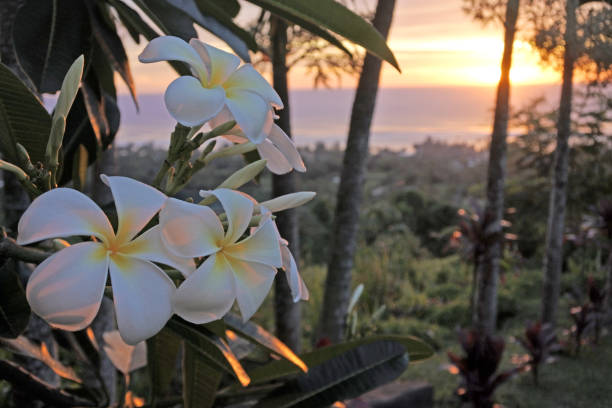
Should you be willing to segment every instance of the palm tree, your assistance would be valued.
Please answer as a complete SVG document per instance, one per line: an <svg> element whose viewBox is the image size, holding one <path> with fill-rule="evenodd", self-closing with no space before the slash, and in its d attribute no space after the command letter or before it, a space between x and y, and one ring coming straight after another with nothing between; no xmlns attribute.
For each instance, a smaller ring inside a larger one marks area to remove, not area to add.
<svg viewBox="0 0 612 408"><path fill-rule="evenodd" d="M485 243L481 261L478 266L475 307L473 317L473 323L476 328L485 333L491 334L495 331L497 312L497 290L499 274L499 262L502 255L502 220L504 208L504 193L507 150L507 135L509 112L510 90L510 71L512 63L512 54L519 9L519 0L507 0L504 18L499 17L503 22L505 28L504 39L504 48L501 65L501 74L497 89L493 128L489 152L489 162L487 176L486 205L483 218L488 220ZM475 1L471 0L467 9L479 20L486 22L486 18L491 15L495 16L495 11L500 2Z"/></svg>
<svg viewBox="0 0 612 408"><path fill-rule="evenodd" d="M378 89L382 61L371 54L367 54L364 61L357 88L352 110L349 131L337 197L334 225L331 240L331 255L328 265L323 306L319 323L319 335L336 343L344 338L347 311L351 289L351 277L357 238L358 221L368 154L370 130ZM375 14L372 24L386 39L390 28L396 0L378 0Z"/></svg>

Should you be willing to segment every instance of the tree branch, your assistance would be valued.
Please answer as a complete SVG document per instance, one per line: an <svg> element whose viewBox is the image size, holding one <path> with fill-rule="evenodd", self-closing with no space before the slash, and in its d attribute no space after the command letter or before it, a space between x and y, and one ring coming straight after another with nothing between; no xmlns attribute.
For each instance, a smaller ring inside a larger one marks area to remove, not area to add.
<svg viewBox="0 0 612 408"><path fill-rule="evenodd" d="M96 407L95 403L69 394L62 390L57 389L19 366L9 361L2 359L0 362L0 378L9 382L17 389L21 390L33 398L44 402L55 407Z"/></svg>
<svg viewBox="0 0 612 408"><path fill-rule="evenodd" d="M21 261L35 263L40 263L53 254L51 253L33 248L23 247L17 244L14 239L8 237L0 238L0 257L10 257Z"/></svg>

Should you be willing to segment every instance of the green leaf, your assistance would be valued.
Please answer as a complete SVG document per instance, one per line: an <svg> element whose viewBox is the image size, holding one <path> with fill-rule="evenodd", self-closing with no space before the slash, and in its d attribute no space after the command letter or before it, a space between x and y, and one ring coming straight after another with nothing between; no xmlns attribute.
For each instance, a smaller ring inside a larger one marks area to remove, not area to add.
<svg viewBox="0 0 612 408"><path fill-rule="evenodd" d="M234 25L231 19L227 19L221 22L217 21L214 17L203 15L195 1L196 0L167 0L167 2L182 12L192 20L228 44L232 50L245 61L250 62L250 58L245 42L248 41L254 49L258 48L252 37L249 33ZM235 29L233 31L228 24L233 25Z"/></svg>
<svg viewBox="0 0 612 408"><path fill-rule="evenodd" d="M90 46L91 29L88 20L87 11L83 0L49 0L45 1L31 0L26 0L16 15L13 31L16 55L20 64L31 80L39 93L54 93L59 90L65 75L71 65L79 55L86 54Z"/></svg>
<svg viewBox="0 0 612 408"><path fill-rule="evenodd" d="M196 2L203 15L212 17L242 40L252 51L258 51L258 46L251 33L245 30L233 22L233 10L227 10L227 6L230 5L224 2L223 6L219 6L219 4L213 0L196 0ZM219 35L219 38L227 42L226 39ZM214 31L210 30L213 34L218 35ZM239 11L240 6L236 3ZM208 29L208 27L204 26L203 27Z"/></svg>
<svg viewBox="0 0 612 408"><path fill-rule="evenodd" d="M91 4L88 2L88 9L92 30L97 43L115 71L117 71L127 86L134 102L138 108L135 86L131 72L127 56L121 40L116 32L116 28L111 19L105 19L98 4Z"/></svg>
<svg viewBox="0 0 612 408"><path fill-rule="evenodd" d="M357 347L380 341L393 341L401 344L409 355L411 361L418 361L428 358L433 355L433 351L427 344L420 340L411 336L389 335L377 335L342 343L328 346L300 355L300 357L306 364L310 368L317 366L334 357ZM299 373L299 369L292 364L285 360L279 360L251 370L249 374L254 384L268 381Z"/></svg>
<svg viewBox="0 0 612 408"><path fill-rule="evenodd" d="M23 145L29 153L32 163L43 162L51 125L51 117L38 99L19 79L9 68L0 63L0 149L6 160L18 165L16 143Z"/></svg>
<svg viewBox="0 0 612 408"><path fill-rule="evenodd" d="M148 23L143 20L136 10L133 9L120 0L108 0L108 2L117 12L117 14L122 23L126 28L135 42L139 43L140 39L140 35L143 35L149 41L158 36L158 34Z"/></svg>
<svg viewBox="0 0 612 408"><path fill-rule="evenodd" d="M203 326L194 325L174 316L168 323L166 327L178 335L207 358L218 368L232 375L244 386L248 385L251 380L237 358L231 350L227 342L217 335L209 331Z"/></svg>
<svg viewBox="0 0 612 408"><path fill-rule="evenodd" d="M334 357L317 366L311 368L309 372L298 377L259 401L255 406L259 408L315 407L329 406L337 401L356 397L366 392L395 379L401 375L408 365L409 359L402 344L394 341L378 341L359 346Z"/></svg>
<svg viewBox="0 0 612 408"><path fill-rule="evenodd" d="M192 38L197 38L197 33L194 28L192 19L185 13L172 5L165 0L147 0L145 9L141 5L142 1L137 3L141 8L160 28L165 34L179 37L188 42Z"/></svg>
<svg viewBox="0 0 612 408"><path fill-rule="evenodd" d="M284 358L303 371L307 371L308 369L303 361L286 345L270 333L258 325L249 321L243 322L241 318L231 314L227 314L224 318L227 327L234 331L239 335L255 343Z"/></svg>
<svg viewBox="0 0 612 408"><path fill-rule="evenodd" d="M209 360L200 353L198 349L186 342L183 357L183 396L185 408L208 408L213 406L216 392L220 384L223 374L223 372L212 365Z"/></svg>
<svg viewBox="0 0 612 408"><path fill-rule="evenodd" d="M338 2L333 0L247 0L250 2L301 26L300 22L325 28L341 36L354 43L362 46L371 53L388 62L399 71L400 69L395 57L382 36L371 24ZM306 25L302 27L309 29Z"/></svg>
<svg viewBox="0 0 612 408"><path fill-rule="evenodd" d="M83 71L84 63L84 56L80 55L69 68L63 80L60 92L53 114L52 120L54 120L59 116L68 117L68 114L78 91Z"/></svg>
<svg viewBox="0 0 612 408"><path fill-rule="evenodd" d="M174 376L181 343L180 338L174 334L170 329L164 328L155 336L147 340L147 355L148 369L153 400L158 400L163 397L167 396L171 382Z"/></svg>
<svg viewBox="0 0 612 408"><path fill-rule="evenodd" d="M75 154L73 162L73 172L72 174L73 186L76 190L83 191L86 183L87 170L88 164L88 153L86 148L81 144L80 144Z"/></svg>
<svg viewBox="0 0 612 408"><path fill-rule="evenodd" d="M4 263L0 268L0 337L13 338L17 338L25 329L29 321L30 314L30 310L23 287L20 281L16 268L16 262L12 259L6 259Z"/></svg>

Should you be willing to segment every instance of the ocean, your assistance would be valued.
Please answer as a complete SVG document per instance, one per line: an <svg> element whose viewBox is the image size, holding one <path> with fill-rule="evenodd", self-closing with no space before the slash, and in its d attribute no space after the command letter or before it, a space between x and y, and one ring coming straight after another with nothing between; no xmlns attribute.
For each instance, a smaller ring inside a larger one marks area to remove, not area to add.
<svg viewBox="0 0 612 408"><path fill-rule="evenodd" d="M416 88L384 88L379 91L374 118L370 146L376 150L385 148L410 151L415 143L420 143L428 137L441 141L480 144L486 141L491 131L495 92L495 87L422 87ZM310 90L295 90L290 93L290 103L293 134L296 143L301 146L311 146L319 143L343 145L347 135L354 90L350 89L314 89ZM175 123L166 110L163 101L163 95L141 94L139 98L140 111L137 112L129 96L121 94L119 101L122 114L122 123L116 142L120 145L150 143L165 147ZM517 109L523 107L532 99L542 96L552 105L558 102L559 85L545 85L517 86L512 88L512 107Z"/></svg>

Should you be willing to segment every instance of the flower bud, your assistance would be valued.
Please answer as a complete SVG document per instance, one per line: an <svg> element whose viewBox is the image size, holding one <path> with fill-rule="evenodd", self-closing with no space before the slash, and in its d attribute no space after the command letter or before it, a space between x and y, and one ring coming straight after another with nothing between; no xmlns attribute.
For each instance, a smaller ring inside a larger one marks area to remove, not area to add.
<svg viewBox="0 0 612 408"><path fill-rule="evenodd" d="M315 192L297 192L280 196L270 200L263 202L259 204L260 207L264 207L273 212L277 212L297 207L302 205L308 202L314 198L316 194Z"/></svg>

